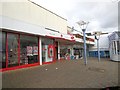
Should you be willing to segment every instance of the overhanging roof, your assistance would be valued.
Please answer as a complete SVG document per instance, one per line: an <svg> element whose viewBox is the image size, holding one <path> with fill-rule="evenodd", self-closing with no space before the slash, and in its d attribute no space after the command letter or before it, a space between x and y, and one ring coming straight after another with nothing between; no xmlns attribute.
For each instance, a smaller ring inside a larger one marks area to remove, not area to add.
<svg viewBox="0 0 120 90"><path fill-rule="evenodd" d="M7 30L11 30L16 32L27 33L41 36L45 36L46 38L46 36L50 38L54 38L56 40L61 41L59 40L64 41L62 40L71 41L69 42L73 41L72 42L76 40L72 39L70 35L65 34L61 34L61 33L50 30L47 29L47 28L39 26L24 22L11 18L6 17L4 16L0 16L0 21L3 21L1 22L0 23L0 28L6 29Z"/></svg>
<svg viewBox="0 0 120 90"><path fill-rule="evenodd" d="M50 38L53 38L57 41L65 43L70 43L68 44L78 42L79 43L83 43L83 41L79 40L73 36L67 34L63 34L55 31L49 30L44 27L36 25L30 24L31 23L22 22L22 21L11 18L6 17L4 16L0 16L0 22L1 20L0 24L0 28L3 28L7 30L12 30L16 32L27 33L36 35L41 36L47 37L46 36Z"/></svg>

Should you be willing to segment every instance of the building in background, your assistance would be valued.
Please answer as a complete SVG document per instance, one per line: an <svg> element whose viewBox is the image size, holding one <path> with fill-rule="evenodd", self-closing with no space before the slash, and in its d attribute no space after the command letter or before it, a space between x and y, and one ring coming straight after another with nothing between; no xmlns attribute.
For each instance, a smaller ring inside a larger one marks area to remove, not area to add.
<svg viewBox="0 0 120 90"><path fill-rule="evenodd" d="M38 65L46 64L54 62L58 60L65 59L69 60L72 59L77 59L82 57L83 47L83 38L82 34L70 34L68 33L68 29L72 29L67 27L67 20L60 16L35 3L28 0L24 0L24 3L19 0L13 1L15 2L4 2L0 3L0 8L2 8L0 12L0 39L0 55L2 58L0 62L0 63L2 67L0 67L2 71L10 70ZM86 43L88 47L95 44L94 39L90 38L87 38L87 42Z"/></svg>
<svg viewBox="0 0 120 90"><path fill-rule="evenodd" d="M100 57L105 58L109 58L110 57L109 50L109 46L108 35L110 34L104 34L106 35L101 35L99 41L100 55ZM89 56L92 57L98 57L97 45L97 41L95 39L95 45L89 48Z"/></svg>
<svg viewBox="0 0 120 90"><path fill-rule="evenodd" d="M109 40L109 47L110 55L110 59L114 61L120 61L120 32L118 31L116 31L114 32L108 36Z"/></svg>

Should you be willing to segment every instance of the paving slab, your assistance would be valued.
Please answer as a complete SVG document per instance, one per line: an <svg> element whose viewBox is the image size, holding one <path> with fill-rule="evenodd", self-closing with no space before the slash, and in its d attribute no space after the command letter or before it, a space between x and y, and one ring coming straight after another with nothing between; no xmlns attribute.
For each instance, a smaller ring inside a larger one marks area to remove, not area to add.
<svg viewBox="0 0 120 90"><path fill-rule="evenodd" d="M100 62L98 62L97 58L87 58L88 62L88 63L85 67L84 62L84 60L83 59L73 60L68 60L58 61L54 63L46 65L30 67L31 68L20 69L11 71L7 71L2 73L2 87L5 88L102 88L112 86L118 86L118 63L120 62L114 62L109 60L109 58L102 58Z"/></svg>

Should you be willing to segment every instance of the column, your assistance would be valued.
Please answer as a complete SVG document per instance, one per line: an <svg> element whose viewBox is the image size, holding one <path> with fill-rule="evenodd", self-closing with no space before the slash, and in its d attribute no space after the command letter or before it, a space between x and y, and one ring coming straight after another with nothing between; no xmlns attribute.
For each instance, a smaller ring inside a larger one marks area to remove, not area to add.
<svg viewBox="0 0 120 90"><path fill-rule="evenodd" d="M40 61L39 59L40 62L40 65L42 65L42 47L41 38L39 36L39 52L40 56L39 54L40 58L39 56Z"/></svg>
<svg viewBox="0 0 120 90"><path fill-rule="evenodd" d="M60 45L58 41L58 60L60 60Z"/></svg>

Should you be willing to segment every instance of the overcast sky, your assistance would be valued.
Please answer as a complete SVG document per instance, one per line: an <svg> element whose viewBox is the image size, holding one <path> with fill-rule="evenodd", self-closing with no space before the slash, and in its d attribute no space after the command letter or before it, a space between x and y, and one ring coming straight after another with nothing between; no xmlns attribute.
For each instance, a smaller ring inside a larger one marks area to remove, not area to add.
<svg viewBox="0 0 120 90"><path fill-rule="evenodd" d="M91 22L89 24L86 32L97 31L111 32L119 30L118 29L118 1L120 0L31 0L42 6L63 17L67 19L68 23L68 26L72 27L73 25L77 30L81 31L81 30L77 24L76 22L80 21L81 20L87 21Z"/></svg>

